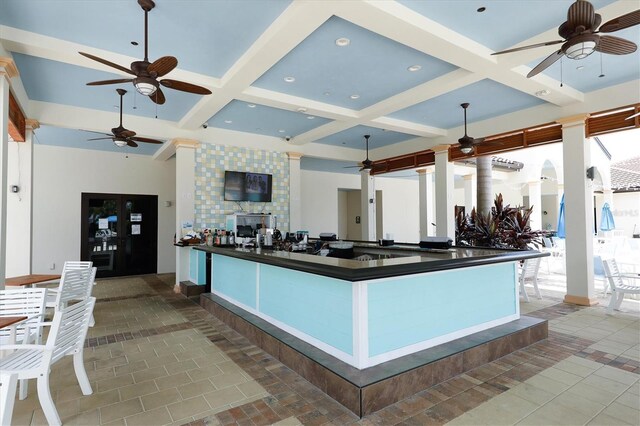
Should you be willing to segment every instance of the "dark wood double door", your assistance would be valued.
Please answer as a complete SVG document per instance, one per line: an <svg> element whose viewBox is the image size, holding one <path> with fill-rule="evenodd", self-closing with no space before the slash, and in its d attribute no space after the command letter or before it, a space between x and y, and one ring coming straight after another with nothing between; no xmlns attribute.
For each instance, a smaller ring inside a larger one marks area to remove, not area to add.
<svg viewBox="0 0 640 426"><path fill-rule="evenodd" d="M153 273L157 273L158 196L151 195L82 193L82 222L81 259L93 261L98 277L110 277Z"/></svg>

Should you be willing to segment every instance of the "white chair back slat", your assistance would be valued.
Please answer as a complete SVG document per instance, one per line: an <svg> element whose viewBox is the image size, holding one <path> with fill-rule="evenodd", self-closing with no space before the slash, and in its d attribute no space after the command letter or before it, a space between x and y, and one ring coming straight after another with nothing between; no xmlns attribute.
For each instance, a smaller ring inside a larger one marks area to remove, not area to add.
<svg viewBox="0 0 640 426"><path fill-rule="evenodd" d="M50 336L47 340L47 349L52 351L52 362L56 361L62 357L82 350L88 329L88 325L95 303L95 298L91 297L61 310L54 318Z"/></svg>
<svg viewBox="0 0 640 426"><path fill-rule="evenodd" d="M10 289L0 290L0 317L21 316L26 316L30 318L23 322L16 327L16 341L20 341L24 340L24 334L27 327L33 324L43 322L44 316L47 289L43 288L30 288L28 289ZM0 342L7 343L9 342L10 329L4 329L0 331ZM36 329L31 329L32 333Z"/></svg>
<svg viewBox="0 0 640 426"><path fill-rule="evenodd" d="M66 305L69 301L85 299L91 295L92 287L92 278L94 274L93 268L86 268L82 269L75 269L63 271L63 273L58 291L55 305L57 309L67 306Z"/></svg>
<svg viewBox="0 0 640 426"><path fill-rule="evenodd" d="M603 269L611 287L613 293L617 288L624 284L623 283L617 264L617 262L613 259L604 259L603 262Z"/></svg>
<svg viewBox="0 0 640 426"><path fill-rule="evenodd" d="M533 278L537 275L541 260L541 258L535 258L531 259L527 259L524 261L522 273L524 279L529 279Z"/></svg>

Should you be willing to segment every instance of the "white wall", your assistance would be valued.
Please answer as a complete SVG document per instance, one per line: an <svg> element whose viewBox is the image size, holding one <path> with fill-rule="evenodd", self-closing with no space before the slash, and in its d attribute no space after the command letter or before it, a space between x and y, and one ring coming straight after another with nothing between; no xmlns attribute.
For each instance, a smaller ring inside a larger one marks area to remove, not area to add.
<svg viewBox="0 0 640 426"><path fill-rule="evenodd" d="M340 228L338 222L338 189L360 189L360 176L356 175L302 170L301 174L302 182L302 227L313 236L317 236L321 232L338 232ZM375 188L382 191L383 227L383 234L389 233L394 235L395 240L401 242L419 242L419 211L418 180L376 177L375 182Z"/></svg>
<svg viewBox="0 0 640 426"><path fill-rule="evenodd" d="M21 190L17 193L12 193L10 188L7 192L7 223L6 236L7 240L6 267L5 276L10 277L30 274L30 257L31 235L29 231L31 215L30 214L31 206L29 201L31 196L31 173L30 158L31 144L24 142L8 142L8 165L7 169L9 186L18 185Z"/></svg>
<svg viewBox="0 0 640 426"><path fill-rule="evenodd" d="M33 252L32 273L60 272L64 260L80 260L81 228L81 192L158 195L158 273L175 272L175 249L172 243L175 230L175 158L164 162L154 160L149 156L136 155L39 145L34 145ZM164 207L164 201L172 201L172 207ZM55 263L55 269L50 269L50 263Z"/></svg>

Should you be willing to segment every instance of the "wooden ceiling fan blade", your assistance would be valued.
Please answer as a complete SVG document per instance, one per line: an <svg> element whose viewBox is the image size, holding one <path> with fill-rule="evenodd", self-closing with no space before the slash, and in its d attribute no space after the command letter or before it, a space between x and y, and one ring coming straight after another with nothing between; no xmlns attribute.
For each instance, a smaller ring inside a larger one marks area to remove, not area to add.
<svg viewBox="0 0 640 426"><path fill-rule="evenodd" d="M159 82L164 86L176 90L197 94L204 95L208 95L212 93L210 90L200 86L180 81L168 79L164 79Z"/></svg>
<svg viewBox="0 0 640 426"><path fill-rule="evenodd" d="M113 137L113 135L112 134L108 134L103 132L99 132L87 130L79 129L82 131L91 133L100 134L98 135Z"/></svg>
<svg viewBox="0 0 640 426"><path fill-rule="evenodd" d="M97 138L87 139L87 141L105 140L112 140L113 138L113 136L109 137L105 137Z"/></svg>
<svg viewBox="0 0 640 426"><path fill-rule="evenodd" d="M540 47L554 45L559 44L564 42L564 40L556 40L554 41L544 42L531 45L514 48L501 51L492 53L491 55L498 55L502 54L515 52Z"/></svg>
<svg viewBox="0 0 640 426"><path fill-rule="evenodd" d="M136 75L133 71L122 66L114 63L102 58L83 52L77 52L81 55L93 60L121 71L132 75Z"/></svg>
<svg viewBox="0 0 640 426"><path fill-rule="evenodd" d="M558 50L550 55L534 68L527 74L527 78L531 78L544 70L561 58L564 54L562 50Z"/></svg>
<svg viewBox="0 0 640 426"><path fill-rule="evenodd" d="M151 63L147 69L148 73L155 73L159 77L163 76L167 74L177 67L178 62L176 58L172 56L164 56Z"/></svg>
<svg viewBox="0 0 640 426"><path fill-rule="evenodd" d="M608 21L600 27L599 31L606 33L614 32L640 24L640 9L621 16Z"/></svg>
<svg viewBox="0 0 640 426"><path fill-rule="evenodd" d="M595 11L593 5L587 1L583 0L578 0L569 7L567 14L567 23L570 28L574 30L580 26L586 29L590 29L595 21Z"/></svg>
<svg viewBox="0 0 640 426"><path fill-rule="evenodd" d="M163 144L164 142L159 140L142 137L131 137L130 139L135 141L147 143L159 144Z"/></svg>
<svg viewBox="0 0 640 426"><path fill-rule="evenodd" d="M138 144L135 142L131 140L127 140L127 145L131 147L138 147Z"/></svg>
<svg viewBox="0 0 640 426"><path fill-rule="evenodd" d="M115 84L124 83L128 83L133 81L133 79L116 79L112 80L107 80L91 82L90 82L85 85L91 86L104 85Z"/></svg>
<svg viewBox="0 0 640 426"><path fill-rule="evenodd" d="M474 138L473 143L475 145L479 144L483 142L484 142L485 138Z"/></svg>
<svg viewBox="0 0 640 426"><path fill-rule="evenodd" d="M604 36L600 36L600 40L596 48L597 51L608 54L620 55L631 54L637 50L637 45L631 41L621 38L613 36L606 35Z"/></svg>
<svg viewBox="0 0 640 426"><path fill-rule="evenodd" d="M127 138L136 136L136 132L129 130L125 129L125 130L119 133L118 136Z"/></svg>
<svg viewBox="0 0 640 426"><path fill-rule="evenodd" d="M159 105L160 105L164 104L166 99L165 98L164 94L160 88L158 87L156 91L151 95L149 95L149 98L155 103Z"/></svg>

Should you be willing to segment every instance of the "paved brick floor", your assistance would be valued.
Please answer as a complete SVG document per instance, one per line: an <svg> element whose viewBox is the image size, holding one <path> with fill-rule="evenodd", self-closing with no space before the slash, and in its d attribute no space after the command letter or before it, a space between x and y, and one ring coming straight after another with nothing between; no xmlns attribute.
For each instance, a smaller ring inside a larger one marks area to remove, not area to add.
<svg viewBox="0 0 640 426"><path fill-rule="evenodd" d="M98 298L95 310L96 326L90 330L85 347L85 364L94 392L91 396L82 396L69 359L53 365L51 376L52 393L64 424L160 425L164 424L223 425L310 424L420 425L431 424L607 424L640 424L640 325L637 304L623 305L627 311L608 317L602 307L586 308L563 304L557 292L543 291L544 299L521 304L522 313L550 320L550 335L548 339L435 386L361 420L286 367L239 335L191 301L172 292L173 275L150 275L99 281L93 294ZM32 382L27 400L15 402L14 424L46 424Z"/></svg>

